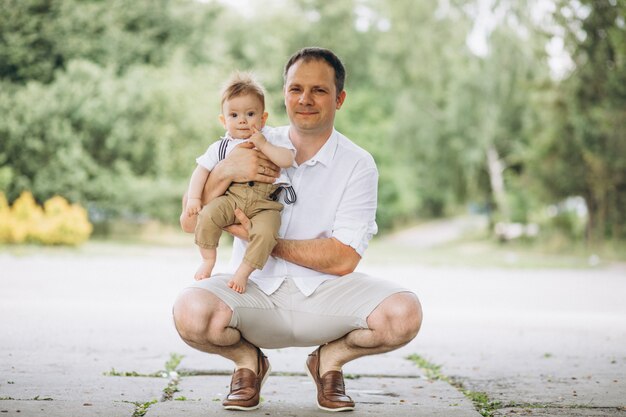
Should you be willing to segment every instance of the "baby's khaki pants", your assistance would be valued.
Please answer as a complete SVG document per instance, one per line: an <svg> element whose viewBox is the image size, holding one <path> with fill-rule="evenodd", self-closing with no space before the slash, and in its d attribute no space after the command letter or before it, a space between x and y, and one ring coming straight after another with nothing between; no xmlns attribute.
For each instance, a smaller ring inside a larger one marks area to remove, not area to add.
<svg viewBox="0 0 626 417"><path fill-rule="evenodd" d="M238 222L234 214L236 208L241 209L251 221L248 246L243 260L256 269L263 268L276 243L280 226L280 213L283 208L282 204L269 198L277 188L275 184L251 183L233 183L224 195L213 200L202 209L198 217L195 233L195 241L198 246L208 249L212 249L217 247L223 228Z"/></svg>

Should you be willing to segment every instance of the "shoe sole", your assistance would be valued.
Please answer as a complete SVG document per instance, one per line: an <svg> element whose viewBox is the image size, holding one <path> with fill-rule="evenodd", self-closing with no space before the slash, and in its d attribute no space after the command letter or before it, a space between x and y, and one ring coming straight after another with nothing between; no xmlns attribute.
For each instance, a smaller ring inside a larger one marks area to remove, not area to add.
<svg viewBox="0 0 626 417"><path fill-rule="evenodd" d="M255 410L259 408L261 404L260 399L257 405L249 407L237 406L235 405L223 406L223 409L227 410L246 411L250 411ZM271 364L268 364L268 369L264 377L261 382L261 386L260 386L259 390L261 390L263 386L271 371Z"/></svg>
<svg viewBox="0 0 626 417"><path fill-rule="evenodd" d="M356 410L354 406L350 406L335 408L328 408L321 405L319 403L317 400L317 394L316 397L316 402L319 409L326 411L333 412L352 411ZM317 385L313 376L307 365L305 363L305 368L306 372L310 377L312 379L317 393Z"/></svg>

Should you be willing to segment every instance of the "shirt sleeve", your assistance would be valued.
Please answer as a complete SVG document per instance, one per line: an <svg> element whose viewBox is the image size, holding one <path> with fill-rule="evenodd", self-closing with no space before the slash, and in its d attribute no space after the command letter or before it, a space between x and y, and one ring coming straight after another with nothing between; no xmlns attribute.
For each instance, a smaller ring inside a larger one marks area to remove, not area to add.
<svg viewBox="0 0 626 417"><path fill-rule="evenodd" d="M210 171L212 171L215 167L219 161L219 145L222 141L220 140L215 142L209 146L205 153L196 159L197 164L201 166Z"/></svg>
<svg viewBox="0 0 626 417"><path fill-rule="evenodd" d="M266 126L261 131L268 141L272 144L276 146L283 147L291 150L295 153L296 149L289 139L287 134L283 134L279 129L271 128Z"/></svg>
<svg viewBox="0 0 626 417"><path fill-rule="evenodd" d="M333 227L332 236L341 242L354 248L361 257L364 253L372 237L377 233L377 225L375 221L377 202L378 172L372 159L372 164L363 164L367 166L354 169L338 208Z"/></svg>

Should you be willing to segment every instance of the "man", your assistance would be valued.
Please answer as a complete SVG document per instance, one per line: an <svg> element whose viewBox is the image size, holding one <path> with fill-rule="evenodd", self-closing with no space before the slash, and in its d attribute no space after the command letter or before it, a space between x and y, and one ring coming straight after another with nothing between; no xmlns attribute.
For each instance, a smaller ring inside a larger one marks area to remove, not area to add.
<svg viewBox="0 0 626 417"><path fill-rule="evenodd" d="M175 303L173 311L176 328L184 342L204 352L217 354L233 361L235 365L230 392L223 403L225 409L250 410L258 407L261 387L269 372L269 362L259 348L320 345L306 360L306 366L316 385L318 407L330 411L354 410L354 402L345 392L341 369L344 364L359 357L391 351L405 345L415 337L421 325L422 315L420 303L415 295L392 283L354 272L371 237L376 231L375 217L378 173L372 157L334 129L335 114L347 98L344 89L345 71L342 63L331 51L320 48L304 48L293 55L284 68L284 99L291 125L277 129L276 134L288 135L296 150L296 166L288 170L294 193L284 207L279 240L264 270L253 273L247 292L239 295L227 287L228 276L212 276L183 291ZM254 149L243 148L233 152L211 172L205 191L206 202L223 193L230 182L273 181L278 169ZM236 214L242 225L228 228L236 236L233 257L234 264L241 260L250 221L240 212ZM193 221L181 218L181 225L185 231L193 231Z"/></svg>

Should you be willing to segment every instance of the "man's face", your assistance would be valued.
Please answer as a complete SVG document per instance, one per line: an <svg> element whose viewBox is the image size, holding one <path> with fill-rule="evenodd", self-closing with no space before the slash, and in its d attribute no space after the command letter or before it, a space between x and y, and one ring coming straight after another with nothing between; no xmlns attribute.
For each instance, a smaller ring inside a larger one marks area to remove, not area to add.
<svg viewBox="0 0 626 417"><path fill-rule="evenodd" d="M290 67L287 73L284 90L286 110L293 127L301 133L331 133L333 126L335 113L341 106L345 98L345 91L341 92L338 97L334 80L335 74L333 68L325 62L315 60L306 62L301 60Z"/></svg>
<svg viewBox="0 0 626 417"><path fill-rule="evenodd" d="M268 115L264 111L262 102L258 97L252 94L245 95L237 96L225 101L222 109L222 113L219 118L222 123L232 138L241 139L248 139L252 134L252 126L260 130L264 127Z"/></svg>

